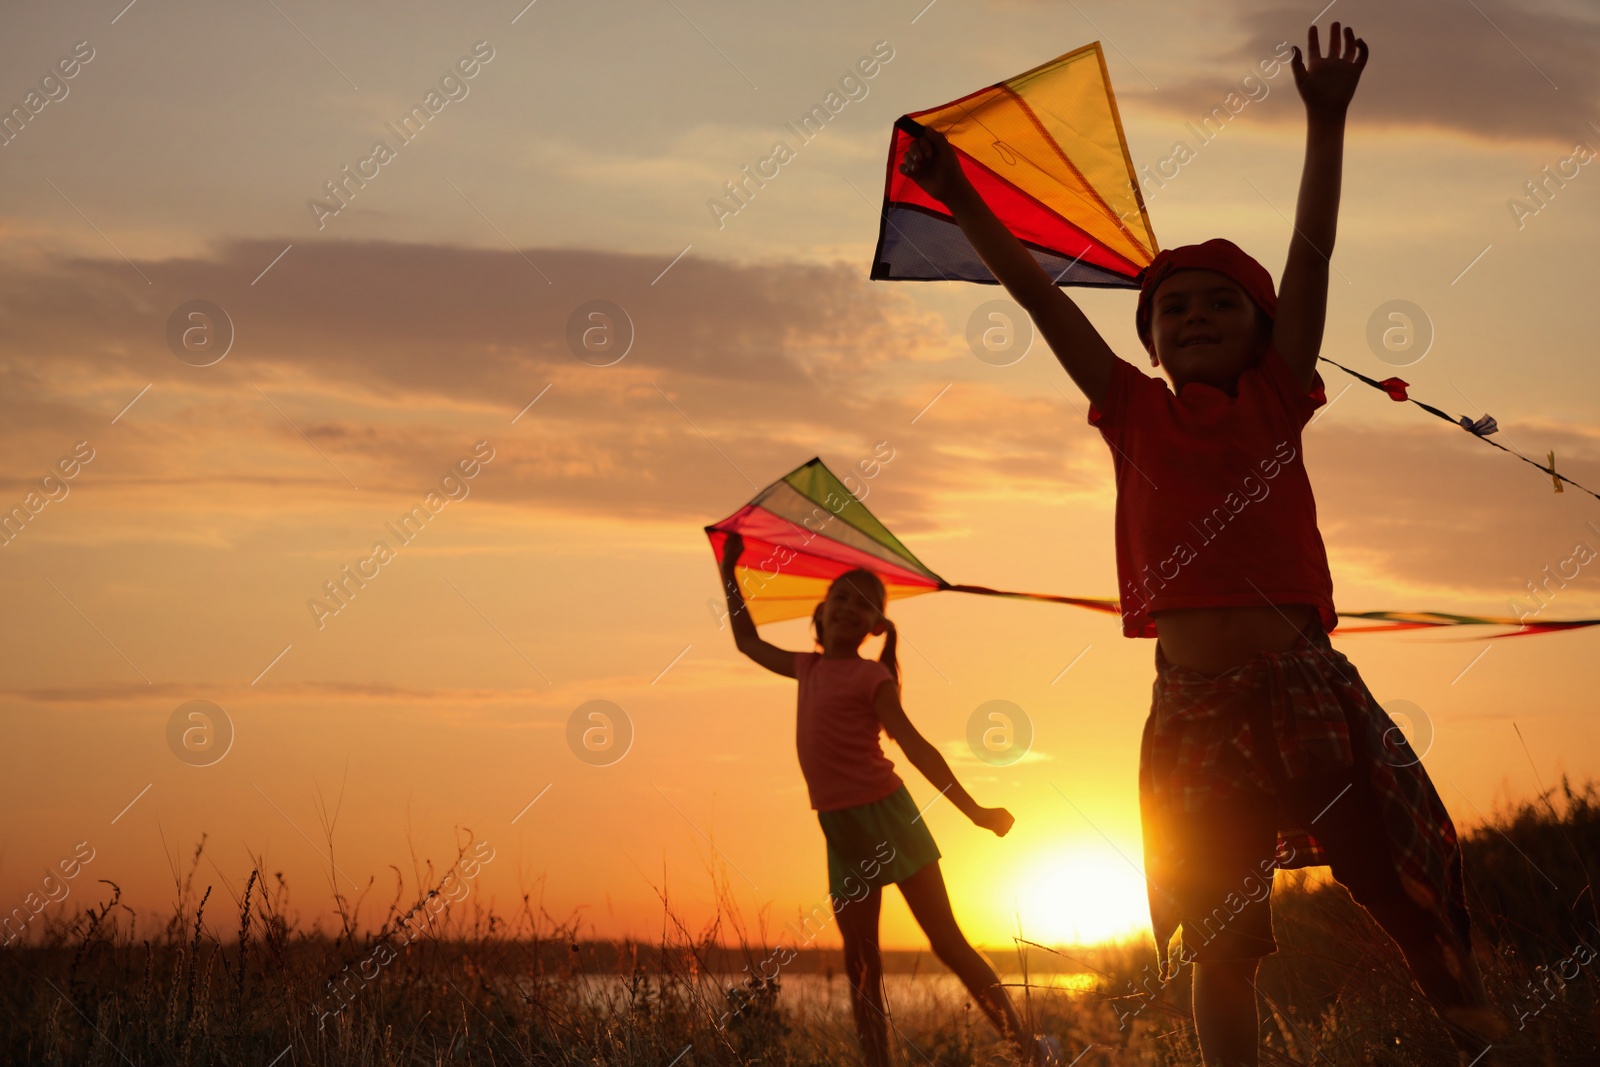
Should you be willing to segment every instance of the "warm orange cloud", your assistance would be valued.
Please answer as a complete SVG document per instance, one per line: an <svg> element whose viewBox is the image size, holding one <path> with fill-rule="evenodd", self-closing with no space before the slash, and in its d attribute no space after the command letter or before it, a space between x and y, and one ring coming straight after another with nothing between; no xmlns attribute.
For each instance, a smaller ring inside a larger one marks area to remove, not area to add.
<svg viewBox="0 0 1600 1067"><path fill-rule="evenodd" d="M527 250L554 285L514 252L342 241L293 249L253 286L249 283L282 247L241 240L223 245L214 259L140 263L151 287L122 261L74 259L0 264L0 280L20 310L0 345L0 433L11 455L36 457L40 471L80 438L97 444L100 501L150 536L183 539L196 533L157 515L144 490L153 486L205 486L208 507L246 514L382 495L396 516L419 500L477 440L517 440L488 466L495 502L551 515L700 526L814 453L847 466L852 451L887 438L902 465L876 484L872 505L908 536L946 528L962 503L991 497L1107 500L1112 489L1104 443L1085 422L1082 396L1052 365L1012 378L977 364L935 315L919 311L908 294L870 283L848 268L774 264L740 265L687 256L666 271L652 258L570 250ZM1534 469L1418 412L1415 425L1361 426L1360 401L1345 399L1307 438L1322 527L1330 551L1376 580L1488 598L1496 612L1548 563L1567 558L1585 517L1577 491L1557 496ZM196 295L224 306L237 331L233 350L213 367L190 367L166 349L166 316ZM612 366L586 364L567 346L567 320L582 302L609 298L633 319L634 345ZM1600 485L1600 440L1591 428L1519 421L1506 411L1497 440L1558 452L1564 474ZM37 478L23 465L0 480L0 491L18 497ZM148 382L152 388L114 428L108 419ZM1330 395L1345 376L1329 367Z"/></svg>
<svg viewBox="0 0 1600 1067"><path fill-rule="evenodd" d="M1510 597L1527 595L1526 582L1540 579L1543 567L1564 562L1580 540L1600 551L1600 511L1594 499L1569 486L1557 495L1549 478L1530 466L1418 411L1415 427L1367 427L1336 423L1337 412L1311 431L1305 448L1318 503L1319 525L1331 555L1359 562L1369 579L1400 587L1454 595L1482 603L1475 613L1505 615ZM1558 455L1557 470L1593 487L1600 487L1600 433L1589 427L1554 426L1506 420L1495 440L1516 443L1531 451L1552 447ZM1600 565L1582 569L1562 597L1572 605L1600 602ZM1339 604L1360 611L1368 605Z"/></svg>
<svg viewBox="0 0 1600 1067"><path fill-rule="evenodd" d="M1600 47L1600 23L1575 8L1527 8L1487 2L1457 8L1426 4L1391 4L1347 0L1318 20L1319 41L1325 52L1331 22L1352 26L1368 44L1371 56L1351 116L1355 124L1445 128L1497 147L1508 141L1546 142L1570 148L1575 141L1594 143L1600 73L1592 58ZM1287 64L1266 80L1257 61L1272 61L1282 41L1306 51L1306 18L1313 12L1298 4L1238 7L1235 21L1243 34L1239 41L1179 80L1162 77L1158 91L1137 80L1119 87L1123 100L1197 122L1231 92L1246 100L1261 121L1301 123L1304 117Z"/></svg>

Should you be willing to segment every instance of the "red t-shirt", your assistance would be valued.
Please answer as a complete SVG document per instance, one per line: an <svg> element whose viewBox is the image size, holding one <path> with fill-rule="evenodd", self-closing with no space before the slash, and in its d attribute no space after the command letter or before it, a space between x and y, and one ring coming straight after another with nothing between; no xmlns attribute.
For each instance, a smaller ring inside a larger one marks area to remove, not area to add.
<svg viewBox="0 0 1600 1067"><path fill-rule="evenodd" d="M875 693L882 683L894 679L887 666L876 660L857 657L830 660L815 652L797 652L795 664L799 688L796 727L797 751L813 809L831 811L873 803L890 795L903 783L882 751L879 738L882 725L873 707Z"/></svg>
<svg viewBox="0 0 1600 1067"><path fill-rule="evenodd" d="M1301 432L1316 408L1327 402L1320 373L1306 391L1276 349L1270 345L1260 362L1239 374L1236 398L1211 385L1191 381L1175 396L1165 378L1149 376L1117 358L1104 411L1091 404L1088 415L1112 450L1117 496L1114 527L1124 636L1154 638L1158 634L1149 612L1172 608L1306 603L1318 607L1325 631L1337 626L1329 567L1317 524L1315 504L1301 453Z"/></svg>

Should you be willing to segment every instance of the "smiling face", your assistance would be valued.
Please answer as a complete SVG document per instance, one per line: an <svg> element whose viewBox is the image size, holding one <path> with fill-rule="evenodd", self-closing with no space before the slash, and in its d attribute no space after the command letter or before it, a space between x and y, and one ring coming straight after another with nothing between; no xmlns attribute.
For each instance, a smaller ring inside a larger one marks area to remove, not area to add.
<svg viewBox="0 0 1600 1067"><path fill-rule="evenodd" d="M821 624L825 647L834 650L856 649L868 635L881 634L884 630L884 617L876 586L869 577L858 574L844 577L832 584L822 606Z"/></svg>
<svg viewBox="0 0 1600 1067"><path fill-rule="evenodd" d="M1185 269L1176 271L1160 284L1152 301L1151 338L1157 364L1165 369L1177 391L1187 382L1200 382L1230 391L1239 374L1256 362L1270 339L1271 319L1262 313L1239 285L1219 272L1203 269Z"/></svg>

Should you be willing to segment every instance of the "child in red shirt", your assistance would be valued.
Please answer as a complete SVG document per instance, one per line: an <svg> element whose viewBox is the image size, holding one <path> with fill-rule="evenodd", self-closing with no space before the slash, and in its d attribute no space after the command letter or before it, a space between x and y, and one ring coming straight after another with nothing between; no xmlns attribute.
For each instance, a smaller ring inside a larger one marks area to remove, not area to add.
<svg viewBox="0 0 1600 1067"><path fill-rule="evenodd" d="M980 807L957 781L943 756L911 724L900 702L895 628L884 614L887 596L882 581L869 570L851 570L836 577L812 617L821 652L787 652L761 639L735 580L735 566L744 549L741 535L729 533L721 567L733 633L739 650L767 669L800 682L795 736L801 769L827 843L831 903L840 929L856 1027L869 1067L888 1067L887 1023L878 935L882 885L897 884L937 957L960 978L993 1025L1012 1042L1025 1065L1056 1060L1060 1045L1040 1034L1029 1040L993 968L967 941L955 921L939 864L940 854L912 798L880 747L879 732L886 729L920 772L976 824L1004 837L1015 821L1006 809ZM880 660L863 659L857 650L867 636L888 634Z"/></svg>
<svg viewBox="0 0 1600 1067"><path fill-rule="evenodd" d="M1143 274L1135 325L1154 366L1165 367L1173 389L1117 358L1088 320L978 198L944 136L931 128L908 148L900 169L947 206L986 265L1030 315L1068 373L1091 401L1089 415L1112 451L1117 488L1117 560L1124 635L1157 638L1154 697L1141 748L1140 797L1152 922L1165 978L1169 938L1182 926L1182 961L1194 961L1194 1016L1205 1064L1257 1064L1259 1040L1254 981L1259 958L1274 952L1269 903L1273 868L1326 864L1401 948L1419 985L1444 1020L1463 1063L1481 1062L1505 1023L1487 1004L1472 953L1455 829L1418 759L1327 633L1336 626L1331 580L1301 454L1301 430L1326 398L1317 368L1339 196L1345 114L1368 56L1366 44L1335 22L1326 58L1309 28L1309 69L1296 48L1292 67L1308 116L1307 153L1291 246L1279 294L1261 265L1224 239L1161 252Z"/></svg>

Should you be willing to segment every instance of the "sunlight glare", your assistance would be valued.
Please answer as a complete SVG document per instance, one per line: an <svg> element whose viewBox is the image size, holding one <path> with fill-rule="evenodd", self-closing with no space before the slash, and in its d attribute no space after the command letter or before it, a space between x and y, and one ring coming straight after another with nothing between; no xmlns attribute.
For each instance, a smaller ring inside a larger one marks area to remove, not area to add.
<svg viewBox="0 0 1600 1067"><path fill-rule="evenodd" d="M1142 874L1118 856L1103 856L1085 850L1061 851L1020 866L1016 878L1006 881L1006 899L996 902L1011 919L1013 933L1020 922L1020 937L1043 944L1094 944L1135 936L1149 930L1148 902Z"/></svg>

